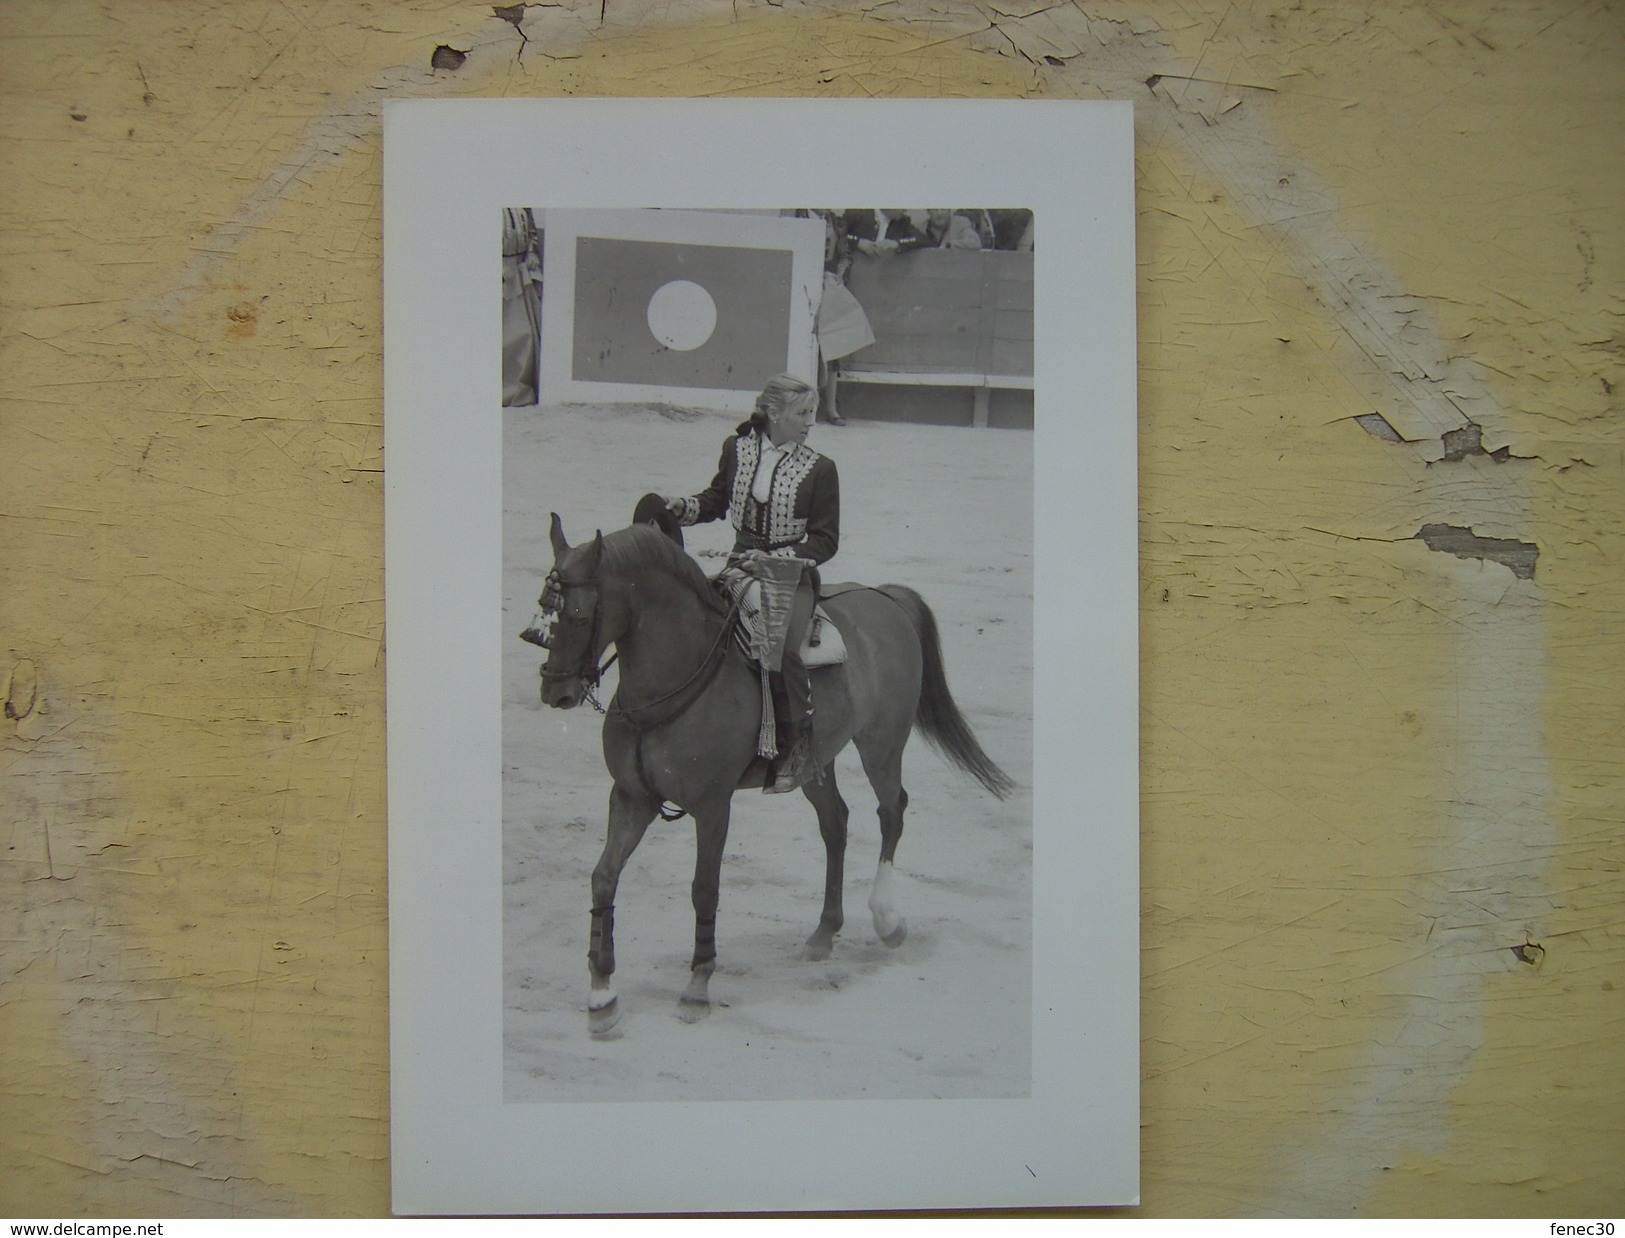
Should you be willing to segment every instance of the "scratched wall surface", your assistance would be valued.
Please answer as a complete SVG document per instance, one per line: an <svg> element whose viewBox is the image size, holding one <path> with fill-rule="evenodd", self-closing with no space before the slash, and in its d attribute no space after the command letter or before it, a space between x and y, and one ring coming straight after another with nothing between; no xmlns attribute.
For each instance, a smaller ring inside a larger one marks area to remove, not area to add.
<svg viewBox="0 0 1625 1238"><path fill-rule="evenodd" d="M0 990L0 1212L25 1215L362 1215L388 1212L383 733L380 100L402 95L916 95L1132 99L1138 104L1143 658L1143 1212L1155 1215L1582 1215L1625 1207L1622 744L1625 740L1625 437L1620 430L1625 17L1606 4L1090 3L748 3L492 5L244 0L123 5L15 0L0 7L0 460L3 470Z"/></svg>

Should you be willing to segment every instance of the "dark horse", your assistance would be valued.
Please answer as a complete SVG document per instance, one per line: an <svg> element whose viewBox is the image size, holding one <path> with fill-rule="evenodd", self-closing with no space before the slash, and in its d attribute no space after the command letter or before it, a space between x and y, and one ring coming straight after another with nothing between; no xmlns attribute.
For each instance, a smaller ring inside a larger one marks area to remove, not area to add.
<svg viewBox="0 0 1625 1238"><path fill-rule="evenodd" d="M542 675L542 700L555 708L573 708L589 694L608 645L616 645L621 677L603 727L603 755L612 780L606 845L592 875L589 1026L596 1035L609 1031L619 1019L618 999L609 981L614 971L613 906L621 871L652 821L668 802L692 814L697 828L697 857L691 895L697 923L691 978L678 1009L690 1022L709 1013L721 864L735 790L762 785L766 765L756 756L762 704L759 671L730 640L731 606L692 557L650 525L635 525L571 549L556 513L550 531L556 561L541 603L545 631L526 635L550 650ZM890 947L901 944L907 928L892 906L892 866L908 798L901 781L901 755L913 725L956 765L1000 798L1014 785L979 745L948 692L934 616L918 594L900 585L845 591L822 602L848 648L845 664L813 670L815 752L821 776L803 789L816 811L827 854L825 898L820 922L806 943L810 958L826 958L843 923L842 889L848 810L835 785L834 757L854 741L877 798L883 845L869 903L877 934Z"/></svg>

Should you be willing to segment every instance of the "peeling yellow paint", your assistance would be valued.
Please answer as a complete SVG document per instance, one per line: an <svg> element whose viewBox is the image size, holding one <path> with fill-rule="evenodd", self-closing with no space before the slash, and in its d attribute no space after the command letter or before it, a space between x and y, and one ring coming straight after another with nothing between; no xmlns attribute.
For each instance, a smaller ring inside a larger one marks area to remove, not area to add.
<svg viewBox="0 0 1625 1238"><path fill-rule="evenodd" d="M1528 878L1541 881L1541 903L1503 927L1507 954L1530 934L1545 945L1538 968L1506 960L1483 981L1483 1039L1450 1101L1447 1142L1409 1149L1367 1204L1377 1213L1438 1213L1465 1197L1487 1213L1616 1212L1625 1199L1616 1166L1625 1161L1625 1087L1607 1065L1625 1045L1625 1007L1615 985L1625 953L1610 907L1619 895L1620 777L1610 757L1625 740L1621 666L1625 640L1625 578L1617 568L1623 523L1618 272L1625 240L1613 206L1625 192L1618 125L1625 89L1615 68L1625 47L1625 27L1603 12L1536 6L1502 14L1378 10L1359 36L1368 56L1390 67L1380 99L1360 88L1360 68L1328 45L1299 56L1298 68L1316 82L1322 103L1283 113L1295 139L1348 203L1349 225L1403 272L1445 341L1476 371L1488 397L1465 407L1484 427L1485 447L1508 446L1513 459L1500 465L1481 455L1465 461L1483 498L1476 529L1504 520L1539 547L1538 594L1525 622L1540 633L1545 675L1531 715L1518 721L1536 733L1550 765L1549 800L1532 808L1550 833L1529 836L1521 861ZM1516 649L1484 651L1492 677L1517 676ZM1379 135L1404 129L1426 135L1426 141L1384 142ZM1363 97L1360 109L1328 107L1325 99Z"/></svg>
<svg viewBox="0 0 1625 1238"><path fill-rule="evenodd" d="M1467 14L1455 6L857 3L532 6L519 30L481 5L244 3L2 7L0 456L5 462L3 809L0 1211L57 1215L380 1214L388 1208L383 776L379 100L389 95L669 94L1121 97L1139 103L1144 834L1144 1212L1155 1215L1618 1213L1624 1157L1619 843L1625 454L1619 437L1622 145L1618 15L1558 2ZM1538 545L1535 579L1428 550L1414 535L1432 521ZM1372 438L1353 420L1375 411L1415 439L1469 417L1507 461ZM429 68L439 44L468 52L460 70Z"/></svg>

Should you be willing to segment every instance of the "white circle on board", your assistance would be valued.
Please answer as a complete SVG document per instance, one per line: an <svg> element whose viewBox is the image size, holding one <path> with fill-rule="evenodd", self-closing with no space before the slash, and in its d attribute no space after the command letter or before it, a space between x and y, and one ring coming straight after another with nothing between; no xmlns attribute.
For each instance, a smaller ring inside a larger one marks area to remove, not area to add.
<svg viewBox="0 0 1625 1238"><path fill-rule="evenodd" d="M674 351L690 351L703 345L713 334L717 320L717 308L712 296L699 284L686 280L675 280L665 284L655 291L648 304L647 320L650 331L659 342Z"/></svg>

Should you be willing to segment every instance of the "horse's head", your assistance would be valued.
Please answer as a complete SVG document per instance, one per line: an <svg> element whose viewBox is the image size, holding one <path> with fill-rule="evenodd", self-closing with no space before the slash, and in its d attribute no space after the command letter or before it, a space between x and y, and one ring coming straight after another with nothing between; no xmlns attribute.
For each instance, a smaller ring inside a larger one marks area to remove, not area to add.
<svg viewBox="0 0 1625 1238"><path fill-rule="evenodd" d="M534 636L526 636L550 651L542 672L542 702L555 708L568 709L578 705L597 676L599 659L610 638L603 632L601 567L603 558L603 538L600 532L590 544L571 548L565 539L560 518L555 512L551 520L551 539L555 560L539 602L542 623Z"/></svg>

